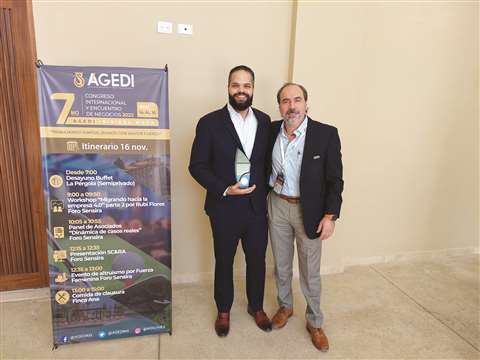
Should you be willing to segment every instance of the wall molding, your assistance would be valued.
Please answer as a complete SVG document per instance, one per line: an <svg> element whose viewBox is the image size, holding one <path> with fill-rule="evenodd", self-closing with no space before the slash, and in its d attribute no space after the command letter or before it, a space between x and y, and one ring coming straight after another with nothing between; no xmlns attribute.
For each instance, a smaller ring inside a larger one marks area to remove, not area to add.
<svg viewBox="0 0 480 360"><path fill-rule="evenodd" d="M366 266L375 264L406 261L417 260L432 260L444 257L452 257L468 255L480 255L479 247L470 247L466 248L459 248L445 249L426 251L417 251L400 253L392 255L365 257L347 257L343 260L342 265L334 266L322 266L320 271L322 275L342 273L346 268L354 266ZM0 303L7 302L48 299L51 295L48 287L43 288L9 291L0 292ZM211 283L213 287L213 272L202 272L198 273L182 274L173 276L173 285L191 284L200 283ZM234 268L234 279L241 279L245 278L245 267ZM267 266L267 277L273 275L274 271L273 266ZM293 272L294 278L298 278L299 274L296 266Z"/></svg>
<svg viewBox="0 0 480 360"><path fill-rule="evenodd" d="M43 288L27 289L8 291L4 291L0 292L0 303L20 301L30 300L34 300L49 299L50 297L50 291L49 287L41 287Z"/></svg>
<svg viewBox="0 0 480 360"><path fill-rule="evenodd" d="M456 248L435 250L404 252L391 255L364 257L345 257L340 265L327 265L321 266L320 272L322 275L342 273L347 268L353 266L371 265L383 263L416 260L426 260L444 257L468 255L475 254L479 254L479 247L469 247L467 248ZM199 282L213 282L213 272L205 272L201 273L173 275L173 284L189 284ZM234 279L240 279L245 278L245 267L239 267L234 269ZM273 275L274 270L272 265L267 266L267 275ZM299 278L298 267L294 267L293 272L293 278Z"/></svg>

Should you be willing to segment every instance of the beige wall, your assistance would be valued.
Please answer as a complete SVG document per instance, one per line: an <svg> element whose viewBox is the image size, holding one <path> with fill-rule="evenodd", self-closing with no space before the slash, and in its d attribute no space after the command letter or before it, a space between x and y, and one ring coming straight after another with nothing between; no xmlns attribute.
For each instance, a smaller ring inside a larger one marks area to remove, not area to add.
<svg viewBox="0 0 480 360"><path fill-rule="evenodd" d="M202 210L204 191L192 180L187 171L190 147L198 117L226 103L226 74L231 67L240 63L252 65L257 76L254 104L276 119L278 115L274 97L277 89L293 71L293 80L304 83L310 91L311 117L338 126L343 143L346 189L343 215L334 238L328 241L325 248L324 271L342 270L344 263L377 260L400 253L453 248L470 248L478 246L478 14L473 4L445 5L392 3L387 5L299 3L296 26L295 51L290 53L292 2L253 3L214 2L185 4L141 2L117 3L46 2L33 0L38 57L46 64L161 67L168 63L170 71L170 102L172 137L173 253L174 279L179 282L211 277L213 259L209 223ZM194 36L156 34L157 20L194 24ZM294 56L294 65L289 67L289 56ZM243 267L240 254L236 267Z"/></svg>
<svg viewBox="0 0 480 360"><path fill-rule="evenodd" d="M325 247L324 264L334 266L342 264L375 261L396 254L457 248L478 248L478 165L479 88L478 77L478 3L413 3L385 2L373 4L317 3L300 2L298 6L293 78L310 89L310 113L312 118L338 126L343 144L345 188L342 220L338 224L336 236Z"/></svg>
<svg viewBox="0 0 480 360"><path fill-rule="evenodd" d="M179 281L195 280L212 271L213 251L208 219L203 210L204 191L190 176L187 169L196 123L201 116L224 105L227 100L227 76L229 69L238 64L249 64L256 73L255 106L274 116L277 114L274 97L275 90L287 80L292 2L270 4L200 3L191 2L187 5L168 5L150 2L110 3L54 2L34 1L33 5L38 56L45 64L150 67L162 67L168 63L169 68L172 170L172 211L174 280ZM156 25L158 20L194 24L194 36L157 34ZM241 249L237 266L242 267Z"/></svg>

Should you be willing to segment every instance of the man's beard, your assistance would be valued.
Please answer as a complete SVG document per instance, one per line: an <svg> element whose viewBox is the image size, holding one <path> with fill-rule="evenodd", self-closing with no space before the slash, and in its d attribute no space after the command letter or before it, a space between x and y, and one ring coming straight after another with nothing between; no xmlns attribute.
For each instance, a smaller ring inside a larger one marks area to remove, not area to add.
<svg viewBox="0 0 480 360"><path fill-rule="evenodd" d="M303 120L305 115L301 116L303 115L299 114L301 113L294 110L289 110L285 115L283 120L289 125L291 126L296 124L297 122L301 122L301 120ZM295 114L295 116L293 117L289 117L290 114Z"/></svg>
<svg viewBox="0 0 480 360"><path fill-rule="evenodd" d="M237 102L235 98L235 97L230 94L229 95L229 102L232 107L237 111L242 111L247 109L252 105L253 99L253 95L251 96L245 93L237 93L234 95L245 95L247 99L243 102Z"/></svg>

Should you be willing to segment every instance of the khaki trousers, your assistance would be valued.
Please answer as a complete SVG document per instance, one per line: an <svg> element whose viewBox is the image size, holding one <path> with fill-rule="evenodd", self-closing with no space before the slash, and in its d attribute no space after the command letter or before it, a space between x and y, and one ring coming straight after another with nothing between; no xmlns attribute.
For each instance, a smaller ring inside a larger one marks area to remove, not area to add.
<svg viewBox="0 0 480 360"><path fill-rule="evenodd" d="M292 282L292 273L294 253L294 243L296 239L298 257L300 281L301 288L307 304L306 311L306 320L314 327L321 328L323 321L323 314L320 308L321 280L320 275L320 266L322 247L322 242L319 238L309 239L305 232L300 204L293 204L281 198L271 190L268 196L268 214L269 230L275 265L275 275L278 294L277 298L279 305L292 309L293 305Z"/></svg>

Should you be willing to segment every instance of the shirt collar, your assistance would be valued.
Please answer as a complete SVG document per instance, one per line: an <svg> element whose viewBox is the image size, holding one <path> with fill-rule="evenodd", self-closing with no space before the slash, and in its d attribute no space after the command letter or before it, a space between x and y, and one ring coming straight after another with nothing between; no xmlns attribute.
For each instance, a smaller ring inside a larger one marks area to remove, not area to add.
<svg viewBox="0 0 480 360"><path fill-rule="evenodd" d="M294 133L296 137L297 138L304 134L306 132L308 121L308 117L306 114L305 117L301 124L300 125L294 132ZM287 137L287 135L285 129L284 122L283 120L281 127L281 132L282 136Z"/></svg>
<svg viewBox="0 0 480 360"><path fill-rule="evenodd" d="M230 114L231 118L233 118L233 114L235 114L243 119L239 112L238 112L232 107L230 103L227 103L227 108ZM248 110L247 114L245 118L246 119L250 116L251 112L251 107L249 107Z"/></svg>

